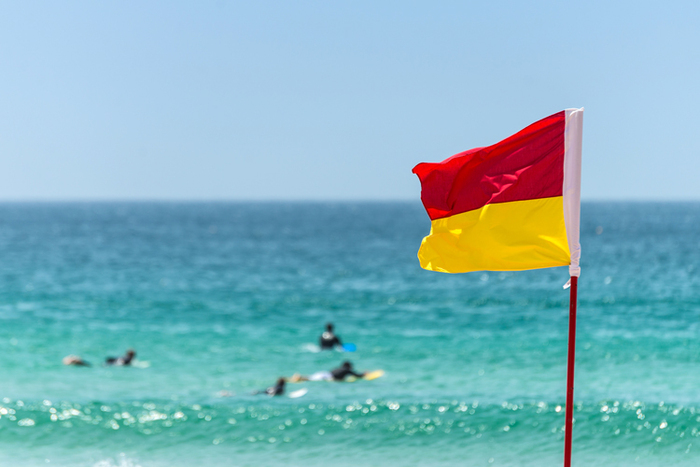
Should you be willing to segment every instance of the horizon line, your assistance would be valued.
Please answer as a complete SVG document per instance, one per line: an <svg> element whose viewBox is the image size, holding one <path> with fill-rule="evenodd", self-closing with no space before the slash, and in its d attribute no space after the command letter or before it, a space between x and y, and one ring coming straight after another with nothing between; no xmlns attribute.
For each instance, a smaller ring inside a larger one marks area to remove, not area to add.
<svg viewBox="0 0 700 467"><path fill-rule="evenodd" d="M97 204L102 203L106 204L127 203L190 203L194 204L199 203L396 203L421 202L420 197L414 198L301 198L182 198L176 197L164 198L108 198L34 198L0 199L0 204L71 204L92 203ZM601 202L622 203L695 203L700 202L700 198L582 198L581 203L597 203Z"/></svg>

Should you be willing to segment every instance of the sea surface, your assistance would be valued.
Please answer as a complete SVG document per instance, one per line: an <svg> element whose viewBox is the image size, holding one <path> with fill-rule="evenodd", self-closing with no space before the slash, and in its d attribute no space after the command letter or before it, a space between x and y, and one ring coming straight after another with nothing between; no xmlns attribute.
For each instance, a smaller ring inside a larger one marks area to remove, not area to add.
<svg viewBox="0 0 700 467"><path fill-rule="evenodd" d="M401 203L132 203L0 204L0 466L352 466L557 466L562 465L568 314L567 268L511 273L487 272L453 275L423 271L415 255L431 224L419 202ZM573 461L574 466L699 466L700 454L700 203L584 203L582 207L582 271L579 294ZM250 394L272 385L278 377L332 369L348 358L360 370L384 369L386 376L372 381L289 384L288 392L306 387L308 394L296 399ZM356 353L319 352L315 345L326 322L333 322L342 340L357 345ZM130 347L137 351L137 361L133 367L103 367L105 357L122 355ZM88 368L63 366L62 357L77 354L94 365Z"/></svg>

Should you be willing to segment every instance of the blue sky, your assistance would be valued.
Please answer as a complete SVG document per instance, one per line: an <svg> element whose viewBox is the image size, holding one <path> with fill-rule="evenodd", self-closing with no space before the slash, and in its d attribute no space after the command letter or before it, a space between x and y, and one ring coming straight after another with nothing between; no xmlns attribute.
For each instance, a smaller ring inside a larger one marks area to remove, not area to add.
<svg viewBox="0 0 700 467"><path fill-rule="evenodd" d="M421 161L438 161L469 148L492 144L543 117L569 107L585 107L582 199L647 200L700 199L700 117L700 2L478 2L217 2L0 2L0 200L259 199L307 200L384 199L418 199L420 186L410 169Z"/></svg>

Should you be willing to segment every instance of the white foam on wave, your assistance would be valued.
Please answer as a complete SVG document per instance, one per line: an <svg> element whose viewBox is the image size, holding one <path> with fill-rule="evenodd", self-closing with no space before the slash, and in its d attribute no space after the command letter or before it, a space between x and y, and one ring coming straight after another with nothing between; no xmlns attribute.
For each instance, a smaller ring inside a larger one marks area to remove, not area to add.
<svg viewBox="0 0 700 467"><path fill-rule="evenodd" d="M307 343L302 346L302 350L306 352L314 353L318 353L322 351L321 350L319 346L315 344L311 343Z"/></svg>
<svg viewBox="0 0 700 467"><path fill-rule="evenodd" d="M141 465L134 460L127 458L125 454L121 454L117 460L110 458L104 459L97 462L92 467L141 467Z"/></svg>

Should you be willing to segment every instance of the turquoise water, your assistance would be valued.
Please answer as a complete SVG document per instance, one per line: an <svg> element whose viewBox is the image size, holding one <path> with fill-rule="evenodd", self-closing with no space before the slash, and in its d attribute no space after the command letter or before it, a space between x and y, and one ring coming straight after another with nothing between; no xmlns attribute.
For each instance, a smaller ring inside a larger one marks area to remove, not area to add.
<svg viewBox="0 0 700 467"><path fill-rule="evenodd" d="M441 274L420 270L415 254L430 222L419 203L188 203L1 204L0 213L0 465L156 466L371 465L558 466L562 461L568 312L567 269L563 268L515 273ZM583 273L580 282L573 465L700 465L700 424L700 204L584 203L582 210ZM352 383L301 383L289 389L308 388L308 394L298 399L253 396L250 392L272 385L278 376L332 369L349 357L360 370L385 369L384 378ZM315 352L313 346L327 321L334 321L340 337L357 345L357 353ZM101 367L104 357L121 355L129 346L137 350L137 367ZM95 364L92 368L65 367L60 360L74 353Z"/></svg>

